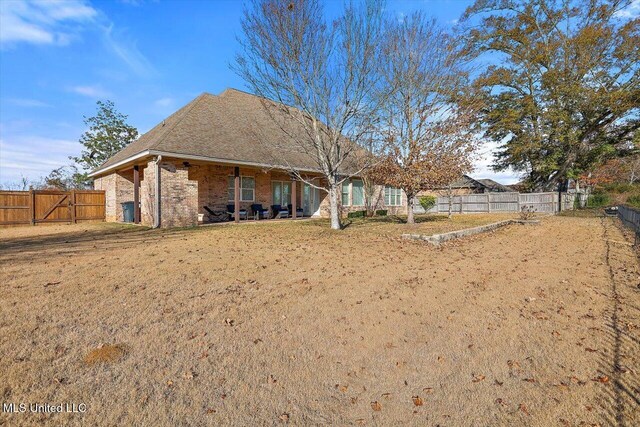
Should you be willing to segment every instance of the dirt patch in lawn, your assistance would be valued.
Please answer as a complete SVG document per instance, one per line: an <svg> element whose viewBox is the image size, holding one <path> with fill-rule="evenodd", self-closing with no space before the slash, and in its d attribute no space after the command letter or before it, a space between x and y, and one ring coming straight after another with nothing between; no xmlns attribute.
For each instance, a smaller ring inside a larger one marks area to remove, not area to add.
<svg viewBox="0 0 640 427"><path fill-rule="evenodd" d="M105 344L95 349L90 351L84 358L84 362L88 365L92 365L102 363L110 363L115 362L121 359L126 354L126 350L125 346L117 344L113 345Z"/></svg>
<svg viewBox="0 0 640 427"><path fill-rule="evenodd" d="M0 422L15 425L82 423L89 425L326 425L632 425L637 422L640 355L639 265L629 242L611 218L546 217L538 227L516 225L435 247L400 239L404 226L355 223L338 233L312 222L210 227L188 230L150 230L93 225L25 228L16 235L0 233L0 371L2 402L83 403L88 406L85 414L0 414ZM127 343L126 356L113 363L85 364L84 357L103 343Z"/></svg>

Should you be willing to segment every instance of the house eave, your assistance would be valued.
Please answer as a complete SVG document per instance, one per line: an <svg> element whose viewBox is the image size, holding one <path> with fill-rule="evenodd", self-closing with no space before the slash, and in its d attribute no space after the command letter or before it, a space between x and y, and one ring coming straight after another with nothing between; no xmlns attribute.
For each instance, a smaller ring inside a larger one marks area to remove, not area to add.
<svg viewBox="0 0 640 427"><path fill-rule="evenodd" d="M212 157L169 152L156 150L146 150L115 163L105 168L100 168L88 174L92 178L115 170L134 161L142 158L159 156L175 158L194 161L200 161L225 164L239 166L246 166L273 169L290 170L294 169L299 172L312 173L322 173L319 169L298 168L282 165L277 165L255 162L236 160L224 159Z"/></svg>

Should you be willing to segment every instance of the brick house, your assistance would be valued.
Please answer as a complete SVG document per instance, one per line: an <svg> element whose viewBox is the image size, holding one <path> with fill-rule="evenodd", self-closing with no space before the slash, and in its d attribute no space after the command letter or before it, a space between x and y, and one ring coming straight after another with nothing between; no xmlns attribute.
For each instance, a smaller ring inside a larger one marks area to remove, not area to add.
<svg viewBox="0 0 640 427"><path fill-rule="evenodd" d="M292 178L291 171L295 170L308 182L324 186L315 160L295 142L295 132L303 132L278 108L267 111L265 103L276 104L251 94L233 89L228 89L218 95L203 93L109 159L89 175L94 178L94 188L106 192L106 221L123 222L122 202L134 202L134 222L159 227L191 226L212 221L211 211L226 213L229 204L247 210L251 216L251 206L257 203L268 209L272 205L292 206L292 217L296 218L296 207L301 208L305 217L325 217L329 215L329 201L326 193L307 183ZM399 189L377 186L375 190L376 209L388 209L390 214L406 213L404 194ZM363 181L354 176L342 186L342 213L364 209ZM350 175L347 165L344 175Z"/></svg>

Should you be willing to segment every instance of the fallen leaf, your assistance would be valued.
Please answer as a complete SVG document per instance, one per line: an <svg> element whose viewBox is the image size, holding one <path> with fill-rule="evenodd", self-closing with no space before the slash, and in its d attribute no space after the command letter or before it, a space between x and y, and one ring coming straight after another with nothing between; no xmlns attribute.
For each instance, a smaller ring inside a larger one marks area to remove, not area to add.
<svg viewBox="0 0 640 427"><path fill-rule="evenodd" d="M371 402L371 408L375 411L381 411L382 407L380 403L377 401L373 401L375 402Z"/></svg>
<svg viewBox="0 0 640 427"><path fill-rule="evenodd" d="M530 415L526 406L522 402L519 406L519 410L526 414L526 415Z"/></svg>
<svg viewBox="0 0 640 427"><path fill-rule="evenodd" d="M235 321L233 319L227 318L225 320L225 324L227 324L229 326L234 326Z"/></svg>
<svg viewBox="0 0 640 427"><path fill-rule="evenodd" d="M495 381L494 379L494 385L501 386L505 383L503 382L501 382L496 379Z"/></svg>
<svg viewBox="0 0 640 427"><path fill-rule="evenodd" d="M475 375L472 381L473 382L475 383L483 381L485 378L485 376L483 375L477 375L476 377Z"/></svg>
<svg viewBox="0 0 640 427"><path fill-rule="evenodd" d="M415 406L423 406L424 402L423 403L423 399L418 396L413 396L412 399Z"/></svg>
<svg viewBox="0 0 640 427"><path fill-rule="evenodd" d="M522 380L528 382L532 383L534 383L537 381L533 378L526 378Z"/></svg>
<svg viewBox="0 0 640 427"><path fill-rule="evenodd" d="M585 351L590 352L596 352L599 350L595 349L594 349L586 347L585 350Z"/></svg>
<svg viewBox="0 0 640 427"><path fill-rule="evenodd" d="M606 383L609 382L609 377L605 375L595 378L591 380L594 381L602 383Z"/></svg>
<svg viewBox="0 0 640 427"><path fill-rule="evenodd" d="M281 421L286 423L288 422L290 417L288 413L284 413L280 415L279 418Z"/></svg>

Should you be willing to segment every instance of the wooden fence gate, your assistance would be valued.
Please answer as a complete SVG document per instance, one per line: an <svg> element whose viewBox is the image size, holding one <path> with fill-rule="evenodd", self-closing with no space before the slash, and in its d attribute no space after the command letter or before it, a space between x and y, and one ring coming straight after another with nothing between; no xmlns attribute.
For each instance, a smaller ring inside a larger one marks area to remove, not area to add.
<svg viewBox="0 0 640 427"><path fill-rule="evenodd" d="M0 191L0 225L8 225L50 223L62 222L75 223L79 221L105 221L105 191L79 190L66 191L44 190L32 190L30 191Z"/></svg>

